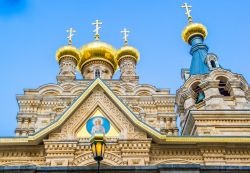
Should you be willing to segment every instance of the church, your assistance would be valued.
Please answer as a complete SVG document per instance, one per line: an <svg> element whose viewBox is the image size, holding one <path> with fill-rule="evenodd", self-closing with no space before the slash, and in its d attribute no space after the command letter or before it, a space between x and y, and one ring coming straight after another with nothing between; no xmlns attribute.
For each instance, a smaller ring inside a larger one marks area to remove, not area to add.
<svg viewBox="0 0 250 173"><path fill-rule="evenodd" d="M250 88L243 76L222 67L219 62L216 54L210 53L205 42L208 31L203 24L194 22L190 13L190 6L185 2L182 7L186 10L188 22L182 33L182 37L185 43L190 45L191 67L180 69L183 84L174 94L170 94L170 90L157 88L149 84L141 84L135 69L140 58L140 52L128 43L128 29L121 31L124 35L124 46L118 49L101 40L100 33L102 22L97 19L93 24L95 28L93 41L77 49L72 42L75 30L71 27L68 31L68 44L58 49L56 53L56 57L59 67L56 84L46 84L34 89L25 89L23 95L17 95L17 100L19 107L14 137L0 137L0 172L42 173L47 172L59 173L82 172L101 172L145 172L154 173L177 172L182 173L193 172L197 173L208 172L250 172ZM102 134L101 139L104 145L101 161L96 162L92 143L97 134ZM118 80L112 77L120 69L120 76ZM83 79L76 79L76 71L81 74Z"/></svg>

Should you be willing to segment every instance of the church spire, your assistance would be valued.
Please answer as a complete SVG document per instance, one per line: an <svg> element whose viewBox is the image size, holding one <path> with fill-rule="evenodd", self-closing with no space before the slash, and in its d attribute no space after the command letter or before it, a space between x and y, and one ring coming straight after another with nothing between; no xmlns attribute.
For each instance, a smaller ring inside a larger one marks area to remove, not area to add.
<svg viewBox="0 0 250 173"><path fill-rule="evenodd" d="M206 62L207 54L208 56L208 48L203 42L207 35L207 30L205 26L199 23L193 23L193 21L190 8L192 8L192 6L190 6L186 3L184 3L184 5L180 7L185 8L187 17L188 17L188 24L183 31L182 36L183 40L191 46L190 54L192 55L192 60L190 68L190 75L203 74L209 73L209 68Z"/></svg>

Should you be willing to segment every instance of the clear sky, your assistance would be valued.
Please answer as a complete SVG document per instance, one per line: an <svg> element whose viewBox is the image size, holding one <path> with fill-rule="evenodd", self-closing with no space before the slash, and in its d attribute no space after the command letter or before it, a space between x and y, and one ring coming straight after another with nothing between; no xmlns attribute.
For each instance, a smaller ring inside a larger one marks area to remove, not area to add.
<svg viewBox="0 0 250 173"><path fill-rule="evenodd" d="M137 48L141 54L141 59L137 66L137 70L141 83L145 83L152 84L160 88L170 88L173 95L183 82L180 76L181 68L189 67L191 60L189 53L190 47L181 40L181 33L187 22L184 10L180 8L184 1L180 0L95 0L88 1L84 0L0 0L0 26L1 30L0 53L1 63L0 73L1 79L0 120L0 135L5 136L14 134L14 130L16 126L16 115L18 111L18 106L16 100L16 94L23 94L23 88L36 88L43 84L52 83L56 83L56 76L59 69L55 57L56 50L67 43L65 30L72 26L78 31L73 39L73 45L79 47L93 40L93 27L91 23L99 18L103 23L101 31L101 40L109 43L118 49L122 44L122 36L119 31L126 26L131 32L129 39L129 44ZM219 58L219 62L223 67L244 75L248 82L250 81L250 9L250 0L187 0L193 7L192 12L193 20L202 23L206 25L209 33L206 42L212 52L217 54ZM116 78L120 75L117 71Z"/></svg>

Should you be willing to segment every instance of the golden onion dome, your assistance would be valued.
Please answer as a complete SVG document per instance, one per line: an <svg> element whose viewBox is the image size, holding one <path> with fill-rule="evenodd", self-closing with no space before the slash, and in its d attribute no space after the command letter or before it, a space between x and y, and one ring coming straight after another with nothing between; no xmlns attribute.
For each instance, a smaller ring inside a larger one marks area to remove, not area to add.
<svg viewBox="0 0 250 173"><path fill-rule="evenodd" d="M125 56L128 56L129 55L135 59L136 63L139 61L140 56L139 51L135 48L131 46L127 46L127 45L122 47L117 51L116 56L116 58L118 62Z"/></svg>
<svg viewBox="0 0 250 173"><path fill-rule="evenodd" d="M81 71L82 67L87 63L91 61L98 60L104 61L111 65L113 67L114 71L116 71L118 66L117 62L115 58L116 53L116 49L112 46L104 42L98 41L94 41L83 46L80 50L81 55L81 59L78 65L79 70Z"/></svg>
<svg viewBox="0 0 250 173"><path fill-rule="evenodd" d="M195 36L198 35L202 37L204 39L205 39L208 33L206 27L203 25L199 23L191 23L189 24L185 27L185 28L182 33L182 38L185 42L189 43L190 39Z"/></svg>
<svg viewBox="0 0 250 173"><path fill-rule="evenodd" d="M58 62L65 56L69 56L73 57L76 60L77 64L80 60L80 53L78 49L73 46L69 45L59 48L56 54L56 58Z"/></svg>

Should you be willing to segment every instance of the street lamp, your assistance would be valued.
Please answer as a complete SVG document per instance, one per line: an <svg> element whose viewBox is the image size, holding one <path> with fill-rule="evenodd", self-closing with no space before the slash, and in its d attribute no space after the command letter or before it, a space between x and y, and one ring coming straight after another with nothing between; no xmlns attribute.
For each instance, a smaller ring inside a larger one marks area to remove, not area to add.
<svg viewBox="0 0 250 173"><path fill-rule="evenodd" d="M105 144L106 146L104 136L102 133L97 133L92 136L90 140L91 146L92 151L94 159L97 161L98 165L98 173L99 173L100 163L100 161L102 161L104 156L105 148Z"/></svg>

